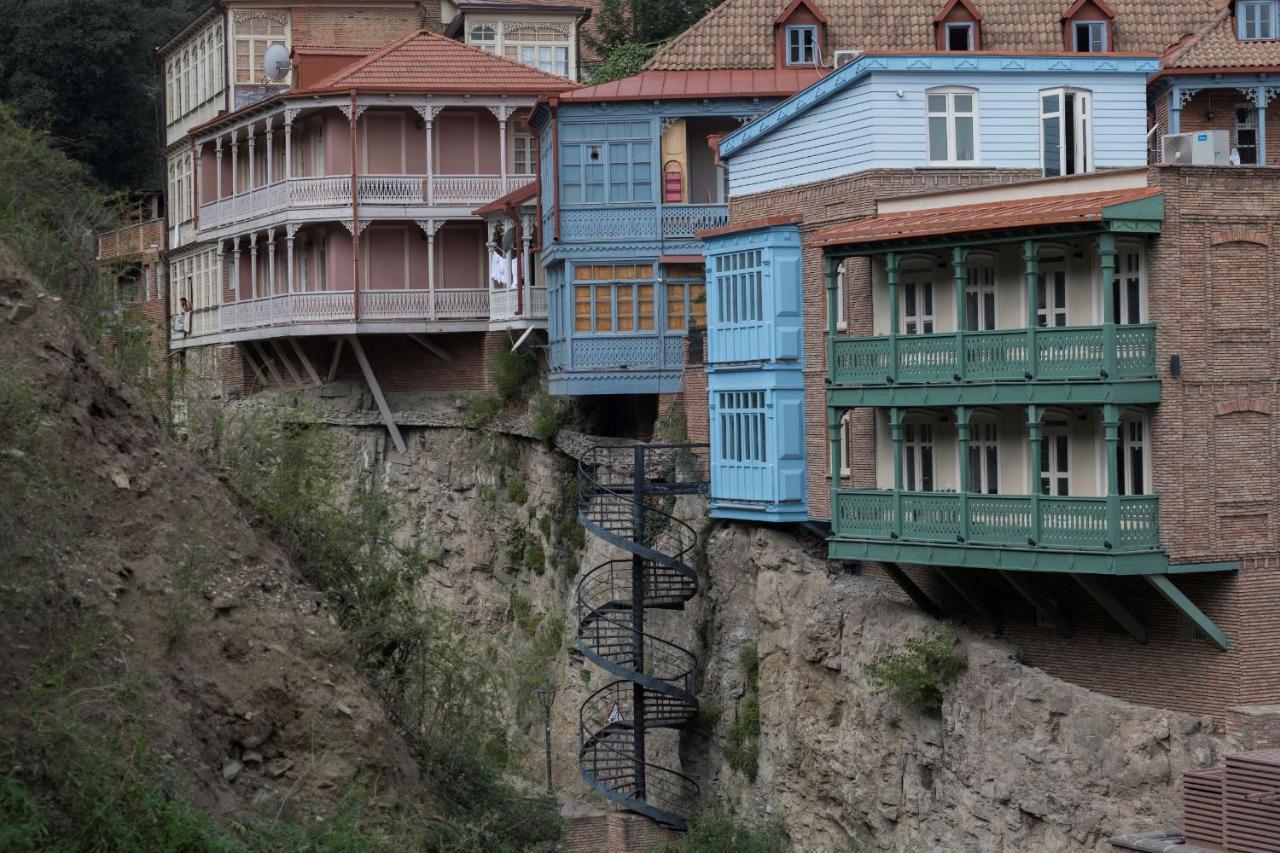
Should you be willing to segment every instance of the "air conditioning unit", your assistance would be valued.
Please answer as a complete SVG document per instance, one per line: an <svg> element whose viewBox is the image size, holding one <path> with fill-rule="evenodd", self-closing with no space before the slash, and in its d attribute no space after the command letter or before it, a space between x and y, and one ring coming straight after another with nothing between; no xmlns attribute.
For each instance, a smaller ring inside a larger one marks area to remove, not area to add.
<svg viewBox="0 0 1280 853"><path fill-rule="evenodd" d="M1162 163L1171 165L1227 166L1230 161L1230 150L1227 130L1215 130L1165 135L1162 139Z"/></svg>
<svg viewBox="0 0 1280 853"><path fill-rule="evenodd" d="M840 50L835 52L834 57L834 67L839 68L853 61L861 55L864 51L856 50Z"/></svg>

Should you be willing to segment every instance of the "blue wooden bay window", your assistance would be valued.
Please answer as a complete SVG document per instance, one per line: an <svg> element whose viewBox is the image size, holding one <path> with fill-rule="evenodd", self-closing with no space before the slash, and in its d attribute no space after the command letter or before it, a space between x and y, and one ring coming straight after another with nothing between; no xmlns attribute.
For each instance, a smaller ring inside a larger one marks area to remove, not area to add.
<svg viewBox="0 0 1280 853"><path fill-rule="evenodd" d="M654 158L651 123L647 121L566 124L561 130L560 165L561 202L565 205L596 204L649 204L654 202Z"/></svg>
<svg viewBox="0 0 1280 853"><path fill-rule="evenodd" d="M712 454L712 517L781 522L807 520L803 399L803 380L787 370L764 378L752 371L733 371L716 374L711 380L715 388L710 393L710 430Z"/></svg>

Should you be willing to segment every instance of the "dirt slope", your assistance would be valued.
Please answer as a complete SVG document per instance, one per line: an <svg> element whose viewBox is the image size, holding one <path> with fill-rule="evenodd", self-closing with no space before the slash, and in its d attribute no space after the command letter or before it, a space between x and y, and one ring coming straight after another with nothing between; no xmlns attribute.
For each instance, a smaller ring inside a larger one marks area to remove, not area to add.
<svg viewBox="0 0 1280 853"><path fill-rule="evenodd" d="M418 774L407 749L388 723L374 693L353 665L345 638L322 601L272 543L257 535L222 484L191 455L172 444L137 392L109 372L60 302L32 283L0 246L0 382L29 380L33 407L29 419L0 432L0 461L29 464L36 453L41 473L68 478L52 510L14 473L23 469L0 465L0 514L0 569L6 540L40 544L0 581L0 632L7 652L0 656L0 747L13 747L24 692L46 665L44 655L90 625L105 626L115 637L111 659L96 663L101 680L137 679L148 742L177 772L199 804L221 815L277 809L282 805L320 813L356 778L390 792L411 790Z"/></svg>

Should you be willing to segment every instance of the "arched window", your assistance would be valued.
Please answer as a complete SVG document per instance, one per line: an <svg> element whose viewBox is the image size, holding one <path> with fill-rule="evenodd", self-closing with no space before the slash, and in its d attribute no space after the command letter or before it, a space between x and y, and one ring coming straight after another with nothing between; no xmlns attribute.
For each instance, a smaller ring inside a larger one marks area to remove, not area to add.
<svg viewBox="0 0 1280 853"><path fill-rule="evenodd" d="M927 124L927 151L929 164L935 166L975 166L979 157L978 134L978 91L972 88L952 87L944 87L926 90Z"/></svg>

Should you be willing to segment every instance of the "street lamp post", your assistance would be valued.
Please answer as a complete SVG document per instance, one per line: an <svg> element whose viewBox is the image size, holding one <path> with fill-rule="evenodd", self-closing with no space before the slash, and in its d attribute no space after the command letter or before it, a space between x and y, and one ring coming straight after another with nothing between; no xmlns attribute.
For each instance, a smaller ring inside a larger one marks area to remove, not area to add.
<svg viewBox="0 0 1280 853"><path fill-rule="evenodd" d="M540 703L544 711L545 729L545 746L546 760L547 792L548 796L553 796L552 773L551 730L551 712L557 688L553 683L544 683L535 688Z"/></svg>

